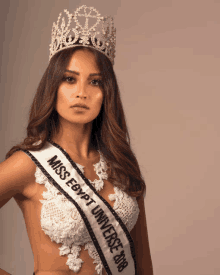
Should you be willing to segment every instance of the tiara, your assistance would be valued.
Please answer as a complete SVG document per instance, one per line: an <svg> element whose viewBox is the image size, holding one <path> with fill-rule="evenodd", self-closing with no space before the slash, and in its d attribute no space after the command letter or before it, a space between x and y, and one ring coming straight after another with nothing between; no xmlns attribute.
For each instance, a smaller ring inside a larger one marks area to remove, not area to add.
<svg viewBox="0 0 220 275"><path fill-rule="evenodd" d="M56 24L54 21L52 28L51 43L49 47L50 52L49 61L53 55L62 50L73 47L79 46L92 47L106 55L114 65L115 50L116 40L116 29L114 28L113 17L107 16L101 17L100 13L93 7L88 7L84 5L80 7L72 14L66 9L64 10L65 14L66 12L68 24L63 16L61 25L60 21L62 13L60 13ZM89 22L93 21L93 25L89 27ZM81 23L82 20L84 24L84 28ZM71 25L75 22L75 26Z"/></svg>

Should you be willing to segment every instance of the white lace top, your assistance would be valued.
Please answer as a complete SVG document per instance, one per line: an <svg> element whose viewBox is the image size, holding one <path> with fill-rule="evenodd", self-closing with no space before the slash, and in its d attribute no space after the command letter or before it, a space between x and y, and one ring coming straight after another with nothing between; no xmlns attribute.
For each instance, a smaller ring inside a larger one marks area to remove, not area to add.
<svg viewBox="0 0 220 275"><path fill-rule="evenodd" d="M85 245L85 250L87 250L91 258L95 260L92 262L97 264L95 268L98 274L102 274L103 265L82 218L74 204L69 201L64 195L60 193L58 189L53 186L37 166L35 174L36 182L40 184L45 184L47 191L42 193L44 200L39 200L42 204L41 215L41 225L42 229L51 239L57 243L62 243L62 247L59 248L60 252L59 255L67 255L68 259L66 263L72 271L77 272L79 271L83 263L82 259L78 257L81 249L80 245ZM139 209L136 198L129 196L117 187L114 187L115 194L110 194L109 197L111 201L115 200L113 208L126 226L129 232L132 230L137 221L139 213ZM100 156L100 161L94 165L95 171L99 178L99 180L95 179L93 182L89 180L92 185L99 191L103 188L104 183L103 179L107 180L108 176L106 172L107 168L106 163L102 155L99 150ZM76 163L80 170L84 173L84 166Z"/></svg>

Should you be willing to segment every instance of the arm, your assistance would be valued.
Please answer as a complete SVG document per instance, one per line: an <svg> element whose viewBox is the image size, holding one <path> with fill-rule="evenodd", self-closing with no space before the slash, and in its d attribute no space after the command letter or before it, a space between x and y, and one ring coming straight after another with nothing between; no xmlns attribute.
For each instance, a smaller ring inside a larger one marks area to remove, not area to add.
<svg viewBox="0 0 220 275"><path fill-rule="evenodd" d="M19 152L16 152L11 156L0 164L0 208L4 206L10 199L18 194L19 194L23 195L25 189L31 181L33 176L34 170L34 164L32 160L23 152L21 151L17 151Z"/></svg>
<svg viewBox="0 0 220 275"><path fill-rule="evenodd" d="M0 208L2 208L10 199L18 194L24 196L24 191L25 189L31 181L35 170L35 164L23 151L19 151L14 153L14 154L4 161L0 163ZM0 266L0 275L10 275L10 273L5 271Z"/></svg>
<svg viewBox="0 0 220 275"><path fill-rule="evenodd" d="M144 199L142 196L138 199L137 200L140 212L138 218L137 222L134 227L131 231L130 234L134 242L135 246L136 259L137 263L137 267L138 275L153 275L153 269L149 245L147 228L146 217L144 205Z"/></svg>

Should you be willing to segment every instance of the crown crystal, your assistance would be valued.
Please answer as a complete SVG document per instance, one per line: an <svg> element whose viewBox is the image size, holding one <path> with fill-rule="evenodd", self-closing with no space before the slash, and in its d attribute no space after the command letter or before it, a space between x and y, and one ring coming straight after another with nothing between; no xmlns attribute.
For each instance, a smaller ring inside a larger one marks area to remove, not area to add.
<svg viewBox="0 0 220 275"><path fill-rule="evenodd" d="M63 10L68 18L63 17L60 25L60 21L62 13L60 13L56 24L54 21L52 28L51 40L50 49L49 61L53 55L62 50L67 48L79 46L92 47L106 55L114 65L115 50L116 40L116 30L114 27L113 18L109 16L102 17L98 11L93 7L88 7L84 5L80 7L72 14L66 9ZM92 21L93 25L88 24ZM75 21L75 26L72 25ZM83 27L82 20L84 24Z"/></svg>

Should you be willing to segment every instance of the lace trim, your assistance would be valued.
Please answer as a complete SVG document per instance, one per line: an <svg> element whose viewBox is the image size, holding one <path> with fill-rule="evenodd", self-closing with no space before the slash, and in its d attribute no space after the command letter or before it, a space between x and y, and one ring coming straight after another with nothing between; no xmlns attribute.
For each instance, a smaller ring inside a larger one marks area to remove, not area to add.
<svg viewBox="0 0 220 275"><path fill-rule="evenodd" d="M93 243L92 242L88 242L85 246L85 249L83 250L88 250L88 253L90 257L94 259L93 263L96 263L97 264L95 268L95 270L98 272L96 273L102 275L102 270L104 267L97 251Z"/></svg>
<svg viewBox="0 0 220 275"><path fill-rule="evenodd" d="M47 189L42 195L44 199L39 201L42 203L41 216L41 225L42 229L51 239L57 243L62 243L62 245L59 249L60 256L67 255L68 259L66 263L72 271L77 272L79 271L84 261L78 257L81 250L80 245L86 245L84 250L88 250L90 257L94 259L93 263L97 263L95 268L98 274L102 275L102 270L104 267L99 256L81 216L73 204L50 183L47 178L37 166L36 168L35 176L37 182L40 184L44 184ZM112 201L115 200L113 207L122 220L130 232L137 220L139 212L138 204L135 198L129 196L117 187L114 187L115 194L109 194L108 198ZM100 152L100 161L93 165L96 173L100 180L95 179L93 182L89 180L92 185L99 191L103 189L104 183L103 179L108 179L108 174L106 173L107 167L106 163ZM80 170L84 173L84 166L76 163Z"/></svg>

